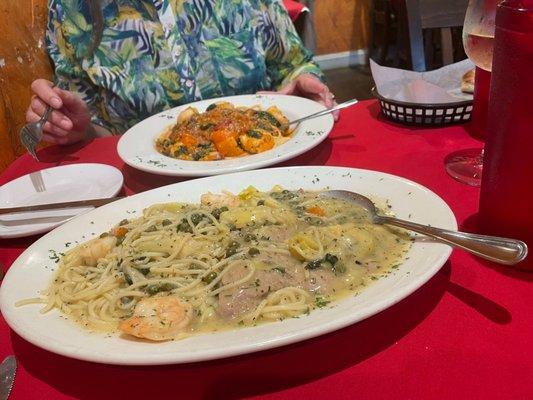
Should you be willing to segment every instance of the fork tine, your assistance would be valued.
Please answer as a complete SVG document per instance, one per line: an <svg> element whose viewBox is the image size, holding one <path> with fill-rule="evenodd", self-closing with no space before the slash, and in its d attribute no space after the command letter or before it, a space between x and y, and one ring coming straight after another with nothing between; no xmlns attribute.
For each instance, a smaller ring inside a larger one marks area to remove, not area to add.
<svg viewBox="0 0 533 400"><path fill-rule="evenodd" d="M33 131L27 127L26 128L28 129L24 129L24 131L23 133L27 140L34 143L38 143L38 139L35 136Z"/></svg>
<svg viewBox="0 0 533 400"><path fill-rule="evenodd" d="M38 171L36 174L36 178L37 190L40 192L42 192L46 190L42 174L42 171Z"/></svg>
<svg viewBox="0 0 533 400"><path fill-rule="evenodd" d="M31 155L35 157L37 155L34 155L35 153L34 145L26 139L27 140L22 140L23 144L27 150Z"/></svg>
<svg viewBox="0 0 533 400"><path fill-rule="evenodd" d="M29 175L32 183L34 187L37 192L42 192L46 190L41 170L36 172L32 173Z"/></svg>
<svg viewBox="0 0 533 400"><path fill-rule="evenodd" d="M40 162L40 161L35 150L31 149L32 150L28 149L28 151L36 161Z"/></svg>
<svg viewBox="0 0 533 400"><path fill-rule="evenodd" d="M40 161L36 153L35 148L36 143L37 143L33 138L31 134L28 134L27 130L23 128L23 129L20 136L21 142L27 150L32 156L36 161Z"/></svg>

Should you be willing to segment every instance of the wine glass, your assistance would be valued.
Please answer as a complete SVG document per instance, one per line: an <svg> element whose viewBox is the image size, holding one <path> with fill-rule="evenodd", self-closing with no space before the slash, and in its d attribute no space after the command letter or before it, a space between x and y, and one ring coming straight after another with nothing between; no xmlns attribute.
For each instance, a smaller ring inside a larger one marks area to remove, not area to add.
<svg viewBox="0 0 533 400"><path fill-rule="evenodd" d="M490 80L490 73L492 65L493 43L495 28L495 17L497 4L501 0L470 0L468 5L463 28L463 43L467 56L476 64L476 71L474 101L472 115L472 127L484 131L486 126ZM461 182L474 186L480 186L483 166L483 149L465 149L450 154L445 161L446 172L454 178Z"/></svg>

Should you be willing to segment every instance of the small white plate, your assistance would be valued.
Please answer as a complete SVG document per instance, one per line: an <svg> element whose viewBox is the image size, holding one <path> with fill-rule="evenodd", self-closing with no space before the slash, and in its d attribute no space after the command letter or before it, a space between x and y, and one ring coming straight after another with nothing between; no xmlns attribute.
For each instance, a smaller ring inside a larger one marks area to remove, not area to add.
<svg viewBox="0 0 533 400"><path fill-rule="evenodd" d="M72 164L42 170L18 178L0 187L0 208L14 207L113 197L121 190L123 183L123 175L117 168L102 164ZM79 207L77 208L70 208L0 215L0 238L17 238L47 232L76 215L90 210L95 207Z"/></svg>
<svg viewBox="0 0 533 400"><path fill-rule="evenodd" d="M174 108L157 114L142 121L131 128L121 137L117 146L118 154L125 163L137 169L156 174L175 176L207 176L255 169L279 163L297 156L311 149L321 143L329 134L333 126L333 118L330 114L305 121L297 125L291 139L282 144L262 153L217 161L189 161L176 159L162 155L155 149L155 141L167 127L174 125L178 114L187 107L192 106L203 112L211 104L222 101L227 101L236 106L244 106L248 107L259 106L264 110L271 106L277 106L290 121L324 110L324 106L316 102L302 97L273 94L267 95L246 95L226 97L201 101Z"/></svg>
<svg viewBox="0 0 533 400"><path fill-rule="evenodd" d="M85 241L109 229L123 218L131 218L141 214L143 209L153 204L172 201L199 202L200 195L209 191L216 193L226 190L237 193L251 184L264 191L278 184L288 189L318 190L328 188L350 190L382 199L388 199L392 211L400 218L453 230L457 228L453 213L443 200L425 187L396 176L365 170L331 167L293 167L259 170L187 181L151 190L113 202L80 216L57 228L33 244L16 260L8 271L0 288L0 306L2 315L13 330L29 342L53 352L78 359L104 363L131 365L148 365L182 363L213 359L268 349L307 339L342 328L375 314L389 307L412 293L430 279L444 264L451 252L450 246L425 240L414 242L404 262L392 273L376 281L356 296L350 296L330 306L311 312L308 316L239 329L192 336L186 339L159 343L126 339L117 334L109 335L86 331L71 321L62 317L57 310L41 315L41 305L14 306L17 301L37 296L50 282L57 266L50 256L50 250L60 253L72 248L72 244Z"/></svg>

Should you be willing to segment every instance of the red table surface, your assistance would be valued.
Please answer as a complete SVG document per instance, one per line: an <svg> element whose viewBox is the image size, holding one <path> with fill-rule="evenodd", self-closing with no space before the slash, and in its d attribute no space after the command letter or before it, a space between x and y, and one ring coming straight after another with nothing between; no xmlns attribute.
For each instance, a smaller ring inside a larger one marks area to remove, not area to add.
<svg viewBox="0 0 533 400"><path fill-rule="evenodd" d="M207 399L261 398L274 399L370 399L383 398L412 399L533 398L533 314L530 309L533 302L532 274L497 266L456 250L437 275L412 295L390 308L359 323L333 333L292 345L259 353L202 363L154 367L123 367L83 362L50 353L30 344L11 331L2 319L0 323L0 359L15 352L19 367L11 399L150 399L155 398ZM285 164L347 166L383 171L405 177L428 187L442 197L454 212L462 229L474 230L479 190L459 183L446 176L443 164L445 156L454 150L481 146L460 126L435 129L418 129L391 124L378 117L378 104L372 100L343 111L329 138L315 149ZM30 172L52 166L83 162L101 162L119 167L125 176L125 193L130 194L180 180L142 173L124 165L117 155L115 145L118 138L96 139L85 147L49 148L40 152L45 163L37 164L27 154L18 159L0 177L1 184ZM36 237L0 241L0 261L7 267Z"/></svg>

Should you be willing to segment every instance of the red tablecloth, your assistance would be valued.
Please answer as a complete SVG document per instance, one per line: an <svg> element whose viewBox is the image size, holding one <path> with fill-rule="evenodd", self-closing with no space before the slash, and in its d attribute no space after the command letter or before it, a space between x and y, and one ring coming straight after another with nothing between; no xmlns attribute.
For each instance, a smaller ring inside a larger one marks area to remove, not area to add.
<svg viewBox="0 0 533 400"><path fill-rule="evenodd" d="M305 7L305 5L296 1L292 0L283 0L283 3L292 21L295 21L298 17L303 11Z"/></svg>
<svg viewBox="0 0 533 400"><path fill-rule="evenodd" d="M123 367L93 364L62 357L33 346L10 331L4 321L0 320L0 359L14 352L20 362L12 399L154 399L158 398L205 399L263 398L272 399L375 399L379 398L416 399L524 399L533 397L533 314L529 308L533 298L532 275L482 261L457 250L437 275L415 293L396 305L355 325L327 335L297 344L265 352L198 364L155 367ZM474 230L479 190L459 183L446 176L443 165L444 157L453 150L482 146L458 126L440 129L415 129L390 124L377 117L378 105L372 100L343 111L329 139L312 151L285 164L350 166L378 170L406 177L428 187L449 203L463 230ZM41 153L46 162L38 165L27 155L17 160L0 177L0 184L41 168L77 162L104 162L119 167L125 175L125 192L130 194L177 180L138 172L123 165L114 149L118 138L93 140L88 146L67 149L50 148ZM7 267L37 237L0 242L0 261Z"/></svg>

